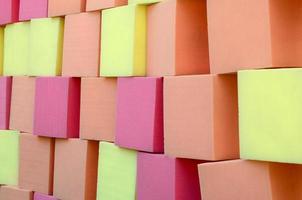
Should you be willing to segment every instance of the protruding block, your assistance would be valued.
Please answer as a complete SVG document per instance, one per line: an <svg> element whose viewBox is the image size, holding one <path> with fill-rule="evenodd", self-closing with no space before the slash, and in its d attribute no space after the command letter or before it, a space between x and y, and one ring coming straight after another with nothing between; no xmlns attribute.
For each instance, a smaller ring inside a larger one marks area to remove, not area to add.
<svg viewBox="0 0 302 200"><path fill-rule="evenodd" d="M34 199L32 200L58 200L58 199L52 196L47 195L35 192L34 195Z"/></svg>
<svg viewBox="0 0 302 200"><path fill-rule="evenodd" d="M146 56L146 6L129 5L127 6L118 7L102 11L102 29L101 33L102 37L101 44L101 58L100 72L101 76L145 76Z"/></svg>
<svg viewBox="0 0 302 200"><path fill-rule="evenodd" d="M63 37L64 27L64 18L43 18L41 19L35 19L31 20L30 31L30 40L29 63L29 68L28 75L33 76L55 76L61 74L62 60Z"/></svg>
<svg viewBox="0 0 302 200"><path fill-rule="evenodd" d="M3 73L3 63L4 47L4 28L2 27L0 27L0 75L4 74Z"/></svg>
<svg viewBox="0 0 302 200"><path fill-rule="evenodd" d="M13 77L12 82L11 106L10 113L10 121L9 125L10 129L14 130L18 130L24 132L33 133L33 127L34 121L33 123L34 109L35 87L35 78L31 77Z"/></svg>
<svg viewBox="0 0 302 200"><path fill-rule="evenodd" d="M301 132L302 126L299 119L302 115L302 106L299 101L302 101L302 91L298 89L302 83L302 69L274 69L272 70L248 70L239 72L238 86L239 96L239 105L240 157L246 159L273 161L291 163L302 163L302 147L299 142L302 138Z"/></svg>
<svg viewBox="0 0 302 200"><path fill-rule="evenodd" d="M51 17L58 16L62 16L70 14L80 13L81 12L85 12L85 10L86 0L71 0L67 1L57 0L48 0L48 16Z"/></svg>
<svg viewBox="0 0 302 200"><path fill-rule="evenodd" d="M19 170L19 187L46 194L51 194L53 190L53 177L54 155L54 139L44 137L40 137L30 134L24 133L20 133L20 140L19 155L20 159Z"/></svg>
<svg viewBox="0 0 302 200"><path fill-rule="evenodd" d="M147 46L147 75L151 76L178 75L197 74L209 73L209 64L208 43L207 28L206 5L206 0L165 0L165 1L152 5L148 7L148 20L147 33L148 37Z"/></svg>
<svg viewBox="0 0 302 200"><path fill-rule="evenodd" d="M79 14L69 15L65 16L64 35L63 55L62 74L64 76L98 76L99 72L100 32L100 24L101 20L100 11L84 13Z"/></svg>
<svg viewBox="0 0 302 200"><path fill-rule="evenodd" d="M81 83L81 90L80 129L80 138L84 139L93 140L110 141L114 141L115 136L116 122L117 88L117 80L114 78L82 78Z"/></svg>
<svg viewBox="0 0 302 200"><path fill-rule="evenodd" d="M5 129L3 130L9 129L10 110L11 102L11 98L12 82L12 78L10 77L0 77L0 129Z"/></svg>
<svg viewBox="0 0 302 200"><path fill-rule="evenodd" d="M20 22L18 23L10 24L5 27L4 32L4 53L3 70L3 74L9 76L18 76L27 75L28 66L29 46L30 23L28 22Z"/></svg>
<svg viewBox="0 0 302 200"><path fill-rule="evenodd" d="M34 134L42 136L64 138L75 138L79 137L79 126L80 104L80 78L56 77L37 77L36 80L35 103L34 120Z"/></svg>
<svg viewBox="0 0 302 200"><path fill-rule="evenodd" d="M19 9L19 0L0 0L0 25L4 25L10 23L16 22L18 21Z"/></svg>
<svg viewBox="0 0 302 200"><path fill-rule="evenodd" d="M19 0L20 2L19 19L20 21L33 19L34 18L46 18L48 15L48 0Z"/></svg>
<svg viewBox="0 0 302 200"><path fill-rule="evenodd" d="M163 152L164 148L163 135L163 78L146 78L140 77L138 78L118 78L118 84L117 97L118 101L117 106L117 126L115 143L122 147L151 152Z"/></svg>
<svg viewBox="0 0 302 200"><path fill-rule="evenodd" d="M22 189L16 188L18 187L8 186L1 186L0 189L0 199L7 200L33 200L33 192L28 190Z"/></svg>
<svg viewBox="0 0 302 200"><path fill-rule="evenodd" d="M158 154L138 153L137 174L137 182L136 186L137 190L137 200L180 200L185 199L196 200L200 200L201 198L199 186L198 171L197 167L198 161L182 159L177 159L168 157L164 155Z"/></svg>
<svg viewBox="0 0 302 200"><path fill-rule="evenodd" d="M238 120L237 97L237 83L236 75L198 75L194 76L166 77L164 81L164 123L165 153L171 156L204 160L212 160L233 159L239 157Z"/></svg>
<svg viewBox="0 0 302 200"><path fill-rule="evenodd" d="M111 143L100 142L99 153L98 178L97 200L103 199L126 200L131 200L135 199L136 195L136 186L137 152L133 150L126 149L120 148Z"/></svg>
<svg viewBox="0 0 302 200"><path fill-rule="evenodd" d="M60 199L69 200L96 200L97 171L98 157L98 142L76 139L67 139L69 140L56 139L55 148L55 157L54 180L54 196Z"/></svg>
<svg viewBox="0 0 302 200"><path fill-rule="evenodd" d="M127 5L128 1L126 0L86 0L86 11L91 11L100 10L104 9L111 8L119 6Z"/></svg>
<svg viewBox="0 0 302 200"><path fill-rule="evenodd" d="M0 169L0 184L15 185L19 184L18 183L18 178L19 156L19 132L15 131L5 130L0 130L0 158L1 162Z"/></svg>

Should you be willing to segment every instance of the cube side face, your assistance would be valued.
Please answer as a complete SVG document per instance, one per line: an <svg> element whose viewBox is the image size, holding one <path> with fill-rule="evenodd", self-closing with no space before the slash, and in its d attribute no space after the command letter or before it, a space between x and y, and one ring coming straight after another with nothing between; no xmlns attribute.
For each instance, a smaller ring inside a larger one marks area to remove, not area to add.
<svg viewBox="0 0 302 200"><path fill-rule="evenodd" d="M70 14L73 14L83 12L85 11L86 0L67 0L63 1L59 0L48 0L48 16L51 17L62 16Z"/></svg>
<svg viewBox="0 0 302 200"><path fill-rule="evenodd" d="M97 199L106 199L127 200L131 200L135 199L136 193L135 186L136 188L136 179L137 157L137 152L132 150L124 149L118 147L113 144L104 142L100 142L99 158L98 173L98 184Z"/></svg>
<svg viewBox="0 0 302 200"><path fill-rule="evenodd" d="M45 18L47 17L48 7L48 0L41 0L37 1L33 0L20 0L19 20L23 21L24 20L29 20L33 18Z"/></svg>
<svg viewBox="0 0 302 200"><path fill-rule="evenodd" d="M27 75L28 65L29 47L29 43L30 23L28 22L22 22L18 23L12 24L7 25L5 29L4 30L4 55L3 70L3 74L7 76L18 76ZM18 57L18 59L14 58Z"/></svg>
<svg viewBox="0 0 302 200"><path fill-rule="evenodd" d="M115 137L116 121L117 87L117 79L113 78L82 78L81 83L81 97L80 134L80 138L84 139L95 140L109 141L113 142Z"/></svg>
<svg viewBox="0 0 302 200"><path fill-rule="evenodd" d="M2 27L0 27L0 75L4 74L3 73L3 64L4 60L3 62L4 48L4 28Z"/></svg>
<svg viewBox="0 0 302 200"><path fill-rule="evenodd" d="M210 160L214 159L213 130L213 75L200 75L198 76L189 76L169 77L165 77L164 82L164 125L165 153L171 156L204 160Z"/></svg>
<svg viewBox="0 0 302 200"><path fill-rule="evenodd" d="M11 104L11 96L12 82L12 78L10 77L0 77L0 129L5 130L9 128L10 106Z"/></svg>
<svg viewBox="0 0 302 200"><path fill-rule="evenodd" d="M301 138L300 131L302 126L299 120L302 112L302 108L300 103L302 100L302 93L297 89L301 83L302 69L277 69L275 70L249 70L239 72L238 86L239 102L239 124L240 146L240 157L247 159L273 161L291 163L302 163L301 156L302 149L299 141Z"/></svg>
<svg viewBox="0 0 302 200"><path fill-rule="evenodd" d="M0 10L0 25L4 25L10 23L16 22L18 21L19 9L19 0L0 0L1 7Z"/></svg>
<svg viewBox="0 0 302 200"><path fill-rule="evenodd" d="M19 156L19 132L15 131L11 131L7 130L8 131L0 131L0 158L2 162L1 166L0 167L0 182L1 184L14 185L18 185L18 178Z"/></svg>
<svg viewBox="0 0 302 200"><path fill-rule="evenodd" d="M35 192L34 195L34 200L58 200L58 199L52 196L46 195L39 193Z"/></svg>
<svg viewBox="0 0 302 200"><path fill-rule="evenodd" d="M226 0L221 1L215 0L207 2L208 27L210 60L211 72L216 74L223 73L235 72L240 69L259 68L268 67L272 66L271 37L269 15L269 1L258 0L247 2L243 0L237 0L231 4Z"/></svg>
<svg viewBox="0 0 302 200"><path fill-rule="evenodd" d="M100 33L100 25L101 19L100 12L96 10L96 12L76 14L74 15L69 15L65 17L63 54L62 73L63 76L98 76L99 72Z"/></svg>
<svg viewBox="0 0 302 200"><path fill-rule="evenodd" d="M1 186L0 191L0 197L1 199L10 200L18 199L19 200L32 200L33 196L33 192L28 190L20 189L16 187L10 186Z"/></svg>

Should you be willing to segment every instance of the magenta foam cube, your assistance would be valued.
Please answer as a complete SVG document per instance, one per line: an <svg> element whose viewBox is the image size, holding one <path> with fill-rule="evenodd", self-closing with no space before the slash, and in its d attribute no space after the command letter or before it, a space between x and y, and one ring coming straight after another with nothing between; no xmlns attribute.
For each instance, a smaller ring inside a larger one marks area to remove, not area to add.
<svg viewBox="0 0 302 200"><path fill-rule="evenodd" d="M137 192L137 200L181 200L186 199L195 200L199 200L201 199L197 165L201 162L200 161L184 159L178 159L165 156L167 155L157 154L152 154L139 152L138 154L137 167L137 182L136 186Z"/></svg>
<svg viewBox="0 0 302 200"><path fill-rule="evenodd" d="M34 195L34 200L58 200L58 199L52 196L46 195L39 193L35 192Z"/></svg>
<svg viewBox="0 0 302 200"><path fill-rule="evenodd" d="M0 77L0 129L4 130L9 128L10 106L11 98L12 82L12 78L10 77Z"/></svg>
<svg viewBox="0 0 302 200"><path fill-rule="evenodd" d="M16 22L18 21L19 9L19 0L0 0L0 25L2 25L10 23Z"/></svg>
<svg viewBox="0 0 302 200"><path fill-rule="evenodd" d="M50 137L63 138L79 138L79 124L80 102L80 78L60 77L37 77L36 80L35 103L34 120L34 134L37 135Z"/></svg>
<svg viewBox="0 0 302 200"><path fill-rule="evenodd" d="M138 77L134 78L118 78L117 95L117 119L115 143L119 146L149 152L163 152L163 79L154 77Z"/></svg>
<svg viewBox="0 0 302 200"><path fill-rule="evenodd" d="M19 21L29 20L35 18L46 18L48 13L48 0L20 0Z"/></svg>

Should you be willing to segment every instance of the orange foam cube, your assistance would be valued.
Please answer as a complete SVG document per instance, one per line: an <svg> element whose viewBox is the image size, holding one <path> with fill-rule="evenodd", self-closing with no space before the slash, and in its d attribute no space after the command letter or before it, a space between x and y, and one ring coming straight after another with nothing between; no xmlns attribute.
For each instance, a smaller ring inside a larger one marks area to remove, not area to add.
<svg viewBox="0 0 302 200"><path fill-rule="evenodd" d="M49 17L60 16L77 13L84 12L85 12L86 0L48 0L48 15Z"/></svg>
<svg viewBox="0 0 302 200"><path fill-rule="evenodd" d="M0 189L0 199L3 200L32 200L33 198L33 192L28 190L22 189L16 188L18 187L8 186L1 186Z"/></svg>
<svg viewBox="0 0 302 200"><path fill-rule="evenodd" d="M86 0L86 11L91 11L100 10L104 9L111 8L119 6L127 5L128 1L129 0Z"/></svg>

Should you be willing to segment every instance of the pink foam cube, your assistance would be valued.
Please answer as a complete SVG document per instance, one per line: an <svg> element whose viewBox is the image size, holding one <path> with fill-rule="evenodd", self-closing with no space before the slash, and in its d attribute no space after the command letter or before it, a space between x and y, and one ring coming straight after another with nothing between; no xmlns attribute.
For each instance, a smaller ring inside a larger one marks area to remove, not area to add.
<svg viewBox="0 0 302 200"><path fill-rule="evenodd" d="M43 18L47 17L48 13L48 0L20 0L19 21L25 20L29 20L33 18Z"/></svg>
<svg viewBox="0 0 302 200"><path fill-rule="evenodd" d="M18 21L19 9L19 0L0 0L0 25L2 25L10 23L16 22Z"/></svg>
<svg viewBox="0 0 302 200"><path fill-rule="evenodd" d="M34 195L34 200L58 200L58 199L52 196L46 195L39 193L35 192Z"/></svg>
<svg viewBox="0 0 302 200"><path fill-rule="evenodd" d="M185 199L196 200L200 200L201 198L199 185L198 170L197 166L199 161L193 160L170 158L165 155L159 154L138 153L137 170L137 200L181 200Z"/></svg>
<svg viewBox="0 0 302 200"><path fill-rule="evenodd" d="M8 129L9 127L10 108L11 96L12 82L12 78L10 77L0 77L0 129Z"/></svg>
<svg viewBox="0 0 302 200"><path fill-rule="evenodd" d="M40 77L36 79L35 107L34 116L34 134L37 135L50 137L63 138L75 138L79 137L79 123L80 101L80 78L58 77Z"/></svg>
<svg viewBox="0 0 302 200"><path fill-rule="evenodd" d="M115 140L116 144L122 147L135 149L137 150L151 152L163 152L163 79L154 77L138 77L134 78L118 78L117 95L117 119L116 136Z"/></svg>

